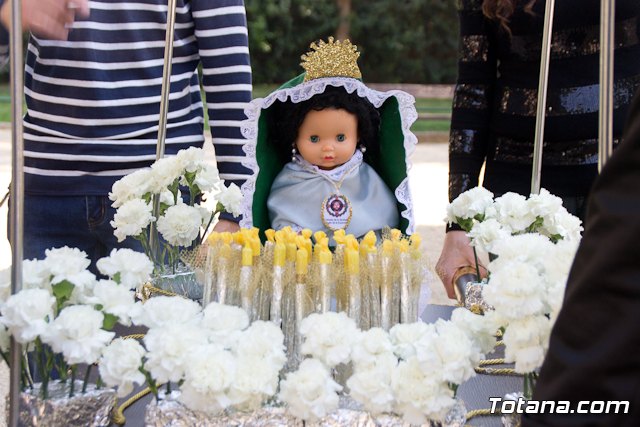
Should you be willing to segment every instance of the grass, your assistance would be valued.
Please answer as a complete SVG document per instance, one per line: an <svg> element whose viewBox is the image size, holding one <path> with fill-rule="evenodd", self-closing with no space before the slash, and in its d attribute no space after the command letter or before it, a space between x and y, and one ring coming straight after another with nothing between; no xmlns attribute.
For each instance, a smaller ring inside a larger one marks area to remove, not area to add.
<svg viewBox="0 0 640 427"><path fill-rule="evenodd" d="M418 98L416 101L416 108L419 113L450 114L451 110L451 100L445 99ZM418 119L412 127L412 132L449 132L450 120ZM0 122L11 122L10 88L8 84L0 84ZM277 85L255 85L253 93L254 97L264 97L270 93L278 87Z"/></svg>

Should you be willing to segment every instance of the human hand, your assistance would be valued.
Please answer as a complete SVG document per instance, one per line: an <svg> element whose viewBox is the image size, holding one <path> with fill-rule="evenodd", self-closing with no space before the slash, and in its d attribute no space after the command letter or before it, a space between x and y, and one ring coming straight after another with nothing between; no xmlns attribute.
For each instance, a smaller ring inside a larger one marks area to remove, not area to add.
<svg viewBox="0 0 640 427"><path fill-rule="evenodd" d="M449 231L445 237L442 251L439 259L436 265L436 272L443 283L446 291L449 298L455 298L454 284L453 279L456 271L462 267L471 266L475 266L475 258L473 253L473 249L469 244L470 242L464 231ZM480 264L480 271L482 276L486 277L486 268Z"/></svg>
<svg viewBox="0 0 640 427"><path fill-rule="evenodd" d="M87 17L90 13L88 0L22 0L22 26L24 31L28 30L39 36L46 37L53 39L65 40L68 38L69 28L73 23L76 16ZM10 29L12 14L11 10L12 0L5 1L0 10L0 20L6 29Z"/></svg>
<svg viewBox="0 0 640 427"><path fill-rule="evenodd" d="M213 229L213 231L218 232L230 232L232 233L240 230L238 223L229 220L221 219L216 223L216 224Z"/></svg>

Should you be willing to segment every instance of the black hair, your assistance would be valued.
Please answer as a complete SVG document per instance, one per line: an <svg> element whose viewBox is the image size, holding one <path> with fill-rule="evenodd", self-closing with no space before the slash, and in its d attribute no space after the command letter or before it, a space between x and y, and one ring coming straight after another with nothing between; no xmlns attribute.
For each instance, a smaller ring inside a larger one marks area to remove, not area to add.
<svg viewBox="0 0 640 427"><path fill-rule="evenodd" d="M359 146L364 146L367 150L367 154L371 155L378 151L378 137L380 122L380 114L368 99L358 96L356 92L349 93L342 87L327 86L325 92L314 95L309 99L298 103L294 103L288 100L284 102L277 101L271 106L268 117L268 125L269 143L276 148L283 161L290 161L293 147L297 138L298 131L308 112L312 110L320 111L328 108L343 109L356 116L358 125Z"/></svg>

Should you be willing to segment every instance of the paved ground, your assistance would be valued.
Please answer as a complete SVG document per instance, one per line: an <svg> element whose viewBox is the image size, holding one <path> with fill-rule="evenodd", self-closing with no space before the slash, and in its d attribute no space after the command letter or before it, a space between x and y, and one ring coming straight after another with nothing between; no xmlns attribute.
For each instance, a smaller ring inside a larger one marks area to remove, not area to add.
<svg viewBox="0 0 640 427"><path fill-rule="evenodd" d="M410 182L413 193L417 231L422 234L427 261L432 271L441 249L444 230L445 207L447 202L447 179L448 171L446 143L420 143L411 158L413 165L410 171ZM11 165L12 160L10 128L0 126L0 197L4 196L11 178ZM10 267L11 262L11 250L6 237L7 203L0 208L0 270ZM8 371L3 363L0 369L0 415L0 425L3 425L4 405L5 401L3 397L7 390L7 381ZM452 304L443 292L440 282L435 279L431 282L432 296L432 303L441 304ZM213 150L209 143L208 148Z"/></svg>

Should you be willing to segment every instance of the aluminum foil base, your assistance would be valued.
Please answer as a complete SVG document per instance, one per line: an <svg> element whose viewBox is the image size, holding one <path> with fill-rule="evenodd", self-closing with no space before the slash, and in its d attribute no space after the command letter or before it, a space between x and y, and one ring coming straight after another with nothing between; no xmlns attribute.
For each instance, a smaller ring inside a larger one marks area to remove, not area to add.
<svg viewBox="0 0 640 427"><path fill-rule="evenodd" d="M476 314L482 314L487 311L493 310L493 307L487 304L484 300L482 296L482 290L484 285L479 283L469 283L466 287L465 294L464 305L467 309Z"/></svg>
<svg viewBox="0 0 640 427"><path fill-rule="evenodd" d="M501 420L504 427L520 427L522 420L522 415L514 411L513 413L509 414L504 414L501 416ZM516 402L520 399L524 399L524 394L521 392L516 392L505 395L504 400L512 400Z"/></svg>
<svg viewBox="0 0 640 427"><path fill-rule="evenodd" d="M195 271L184 265L179 265L174 272L158 274L152 278L152 283L154 287L197 301L202 299L204 291L202 284L197 281Z"/></svg>
<svg viewBox="0 0 640 427"><path fill-rule="evenodd" d="M88 385L86 393L81 393L82 387L82 381L77 380L75 384L75 395L69 399L69 385L54 381L50 383L48 389L49 397L46 401L41 398L41 384L37 383L31 391L20 393L20 402L19 425L23 427L105 427L111 424L111 413L116 402L116 395L115 390L107 388L96 390L94 385ZM7 411L10 405L7 397Z"/></svg>

